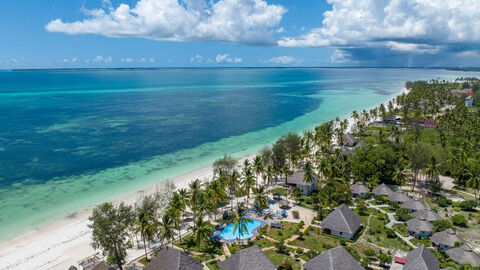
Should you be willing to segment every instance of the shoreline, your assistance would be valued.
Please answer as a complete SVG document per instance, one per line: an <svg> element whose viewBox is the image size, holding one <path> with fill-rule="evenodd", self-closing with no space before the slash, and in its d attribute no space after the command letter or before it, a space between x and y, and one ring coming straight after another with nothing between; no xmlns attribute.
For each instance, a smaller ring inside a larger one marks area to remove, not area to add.
<svg viewBox="0 0 480 270"><path fill-rule="evenodd" d="M15 269L66 269L71 265L77 265L77 262L83 258L95 254L95 250L90 245L90 231L87 226L92 207L89 207L81 211L76 212L59 220L56 220L38 229L6 241L0 242L0 270ZM177 189L186 187L190 181L197 178L202 179L208 178L213 175L212 164L207 166L193 171L184 173L177 177L170 179ZM140 196L153 193L159 185L166 181L165 179L158 179L155 184L143 189L127 194L123 194L111 202L116 204L122 202L130 204L136 201ZM126 261L129 261L143 254L143 250L133 248L128 251L129 255ZM347 119L348 123L348 130L349 132L353 124L353 119L350 115L346 115L340 118ZM259 152L255 152L251 154L237 159L241 161L252 158ZM384 103L385 107L392 98L391 96L385 101L365 110L368 110L377 107ZM409 91L404 87L401 92L396 93L393 98Z"/></svg>

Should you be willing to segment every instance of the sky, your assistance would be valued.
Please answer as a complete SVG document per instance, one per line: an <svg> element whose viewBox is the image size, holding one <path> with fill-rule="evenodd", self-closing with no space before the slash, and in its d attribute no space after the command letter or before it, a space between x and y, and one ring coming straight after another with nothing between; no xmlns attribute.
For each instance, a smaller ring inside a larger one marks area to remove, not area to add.
<svg viewBox="0 0 480 270"><path fill-rule="evenodd" d="M478 67L480 62L480 0L67 0L4 0L0 5L0 69L25 68L139 67L242 67L271 66L366 67Z"/></svg>

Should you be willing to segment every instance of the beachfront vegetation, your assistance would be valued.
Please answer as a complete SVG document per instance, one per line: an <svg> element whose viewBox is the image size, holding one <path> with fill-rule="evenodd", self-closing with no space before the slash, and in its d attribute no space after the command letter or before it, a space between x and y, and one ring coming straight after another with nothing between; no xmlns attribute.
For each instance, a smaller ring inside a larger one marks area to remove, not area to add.
<svg viewBox="0 0 480 270"><path fill-rule="evenodd" d="M288 245L318 253L340 244L347 245L350 253L364 264L374 257L383 266L391 260L391 254L385 254L382 250L400 249L407 251L412 247L399 236L408 236L408 230L404 224L396 224L389 228L385 227L389 220L385 214L371 207L362 199L352 200L350 184L355 181L363 181L368 188L373 189L382 183L394 185L407 191L428 194L436 197L424 199L434 209L441 209L444 219L433 222L434 232L455 226L463 230L480 225L470 221L465 216L475 215L480 187L480 127L480 110L472 111L466 108L462 96L455 96L453 90L467 86L478 89L479 81L470 78L454 82L432 81L407 82L410 92L399 96L394 101L371 110L353 113L354 126L352 130L355 137L364 142L361 147L354 147L346 141L347 122L339 119L321 124L311 131L307 131L301 136L291 133L284 135L274 144L261 150L251 161L246 159L242 162L227 155L213 163L213 179L191 181L188 188L175 191L171 184L164 187L161 192L145 197L132 208L125 207L117 208L107 204L97 207L91 219L96 236L93 241L118 265L124 262L125 250L132 243L131 239L140 237L147 258L147 246L153 239L163 244L173 244L187 250L209 254L221 254L221 243L211 237L219 221L233 224L241 235L246 233L247 213L251 209L261 216L263 209L268 208L269 196L277 193L286 199L295 199L298 204L316 212L315 220L320 221L340 204L355 205L365 227L357 236L362 241L347 241L323 234L319 228L312 226L301 232L297 223L282 222L284 229L269 229L264 236L270 239L257 238L258 245L277 246L276 250L269 249L266 253L276 265L290 264L296 267L298 263L286 254L289 250L282 242L288 239ZM380 210L394 214L395 221L404 222L413 217L406 208L399 207L398 203L387 203L387 196L377 196L367 203L381 206ZM451 190L443 190L441 176L452 176L458 191L473 197L461 203L454 203L438 192L455 192ZM303 182L309 184L319 179L315 192L305 196L298 188L288 188L288 178L298 169L304 172ZM102 211L108 212L107 219L124 221L123 226L115 227L116 235L106 233L104 226L118 226L106 222ZM233 254L246 246L229 243L229 249ZM393 116L402 116L402 124L384 120ZM373 126L369 124L378 117L382 119L381 124ZM424 240L418 240L412 244L431 243ZM182 238L182 229L191 232ZM454 105L445 110L445 105ZM192 226L185 227L186 222Z"/></svg>

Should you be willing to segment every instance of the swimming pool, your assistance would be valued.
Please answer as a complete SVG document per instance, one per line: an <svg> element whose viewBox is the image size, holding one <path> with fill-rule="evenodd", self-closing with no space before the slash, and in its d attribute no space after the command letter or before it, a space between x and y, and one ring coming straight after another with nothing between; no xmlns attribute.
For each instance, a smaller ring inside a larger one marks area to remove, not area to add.
<svg viewBox="0 0 480 270"><path fill-rule="evenodd" d="M242 240L250 238L255 235L256 235L258 229L266 223L255 219L251 219L251 221L246 223L247 228L247 232L243 233L240 237L238 228L234 232L234 228L235 224L230 224L226 226L223 230L219 232L218 236L222 239L228 241L233 241L238 239Z"/></svg>

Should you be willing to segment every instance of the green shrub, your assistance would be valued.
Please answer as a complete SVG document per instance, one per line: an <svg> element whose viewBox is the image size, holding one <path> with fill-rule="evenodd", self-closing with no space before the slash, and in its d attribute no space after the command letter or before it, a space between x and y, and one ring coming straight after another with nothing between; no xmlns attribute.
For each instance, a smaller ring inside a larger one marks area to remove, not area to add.
<svg viewBox="0 0 480 270"><path fill-rule="evenodd" d="M395 216L397 220L405 222L406 221L412 218L413 218L410 214L407 209L403 208L398 208L395 212Z"/></svg>
<svg viewBox="0 0 480 270"><path fill-rule="evenodd" d="M397 236L393 230L389 228L385 228L387 229L385 231L388 238L396 238Z"/></svg>
<svg viewBox="0 0 480 270"><path fill-rule="evenodd" d="M365 256L372 257L374 257L376 255L376 251L372 249L366 249L364 252Z"/></svg>
<svg viewBox="0 0 480 270"><path fill-rule="evenodd" d="M282 242L276 242L275 245L276 248L278 253L283 254L288 254L288 251L286 245Z"/></svg>
<svg viewBox="0 0 480 270"><path fill-rule="evenodd" d="M436 203L441 207L449 207L447 206L452 205L452 201L446 198L445 196L441 195L437 198Z"/></svg>
<svg viewBox="0 0 480 270"><path fill-rule="evenodd" d="M438 220L433 222L433 233L443 231L447 229L452 227L452 225L448 220L444 219L440 220Z"/></svg>
<svg viewBox="0 0 480 270"><path fill-rule="evenodd" d="M452 216L451 219L452 222L455 226L464 227L467 225L467 221L465 217L461 214L459 214Z"/></svg>
<svg viewBox="0 0 480 270"><path fill-rule="evenodd" d="M304 252L302 248L297 248L295 252L297 254L303 254Z"/></svg>
<svg viewBox="0 0 480 270"><path fill-rule="evenodd" d="M467 200L463 201L459 204L460 208L464 211L473 211L475 208L477 204L476 203L474 200Z"/></svg>

